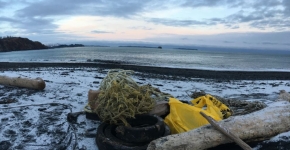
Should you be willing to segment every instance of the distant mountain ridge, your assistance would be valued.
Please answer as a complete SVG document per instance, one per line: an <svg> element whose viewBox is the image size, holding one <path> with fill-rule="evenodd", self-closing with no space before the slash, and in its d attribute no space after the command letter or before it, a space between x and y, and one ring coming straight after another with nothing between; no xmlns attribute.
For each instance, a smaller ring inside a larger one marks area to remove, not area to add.
<svg viewBox="0 0 290 150"><path fill-rule="evenodd" d="M18 37L14 37L9 36L2 38L1 36L0 39L0 52L14 51L27 50L47 49L47 46L44 45L40 42L36 41L32 41L27 38Z"/></svg>

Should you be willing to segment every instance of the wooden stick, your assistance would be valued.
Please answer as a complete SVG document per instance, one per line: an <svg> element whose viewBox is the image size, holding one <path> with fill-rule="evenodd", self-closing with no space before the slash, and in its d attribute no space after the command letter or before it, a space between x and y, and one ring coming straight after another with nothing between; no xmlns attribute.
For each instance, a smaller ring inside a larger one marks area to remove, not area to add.
<svg viewBox="0 0 290 150"><path fill-rule="evenodd" d="M219 131L225 135L229 138L233 140L235 142L242 148L245 150L252 150L252 148L247 144L243 141L237 136L231 132L227 129L223 127L222 127L218 124L217 123L214 119L208 116L204 113L201 110L200 114L206 119L207 119L208 122Z"/></svg>

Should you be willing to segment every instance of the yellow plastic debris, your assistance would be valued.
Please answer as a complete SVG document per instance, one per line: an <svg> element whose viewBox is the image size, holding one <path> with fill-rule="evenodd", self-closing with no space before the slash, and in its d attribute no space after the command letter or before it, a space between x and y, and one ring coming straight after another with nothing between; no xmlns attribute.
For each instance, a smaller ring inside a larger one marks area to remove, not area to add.
<svg viewBox="0 0 290 150"><path fill-rule="evenodd" d="M197 128L204 125L209 124L209 123L200 113L200 111L202 111L207 115L213 118L214 120L219 121L230 116L231 116L232 112L228 107L210 95L205 95L207 96L202 96L195 99L191 101L193 105L194 106L183 103L178 100L174 98L170 98L169 101L170 108L170 112L166 117L164 121L170 128L171 132L171 134L175 134L189 131L190 130Z"/></svg>

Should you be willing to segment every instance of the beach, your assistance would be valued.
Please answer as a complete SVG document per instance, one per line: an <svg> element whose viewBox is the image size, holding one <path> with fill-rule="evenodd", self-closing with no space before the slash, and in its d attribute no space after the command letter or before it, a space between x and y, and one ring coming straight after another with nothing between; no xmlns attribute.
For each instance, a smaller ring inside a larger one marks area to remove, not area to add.
<svg viewBox="0 0 290 150"><path fill-rule="evenodd" d="M97 90L102 80L110 69L118 69L133 70L135 73L131 76L138 84L143 85L149 84L163 91L172 95L178 99L187 101L191 100L190 93L196 91L204 91L209 94L216 95L221 97L249 101L259 101L263 102L269 106L274 104L278 98L280 90L290 91L290 72L262 72L222 71L172 68L160 67L138 66L120 63L120 62L77 63L73 62L63 63L50 63L46 62L36 63L24 63L0 62L0 75L13 77L34 78L40 77L45 81L46 85L45 90L36 90L0 85L0 118L1 122L0 129L0 149L10 148L11 149L76 149L98 149L94 140L96 129L100 122L86 119L85 115L79 116L76 122L72 123L67 121L67 114L71 112L81 112L87 103L87 94L90 89ZM290 133L288 132L274 137L280 141L284 141L290 137ZM259 144L254 146L258 149Z"/></svg>
<svg viewBox="0 0 290 150"><path fill-rule="evenodd" d="M250 1L212 0L128 1L121 0L101 1L17 0L12 1L0 0L0 150L70 150L137 149L136 145L148 150L177 150L182 149L239 150L240 138L251 146L243 149L264 150L280 149L290 150L290 4L290 0L264 0ZM227 137L225 133L235 132L237 137ZM146 113L162 117L145 117ZM204 119L214 119L218 125ZM183 130L177 130L175 124Z"/></svg>

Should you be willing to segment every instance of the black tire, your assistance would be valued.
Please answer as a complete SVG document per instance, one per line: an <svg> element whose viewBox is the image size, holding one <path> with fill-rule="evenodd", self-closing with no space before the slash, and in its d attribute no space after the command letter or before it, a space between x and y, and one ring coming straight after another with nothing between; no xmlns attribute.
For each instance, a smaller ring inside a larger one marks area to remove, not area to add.
<svg viewBox="0 0 290 150"><path fill-rule="evenodd" d="M139 144L128 142L123 141L114 136L114 130L116 126L111 125L104 123L102 123L98 128L97 132L96 141L97 144L99 149L102 150L146 150L149 143L141 144Z"/></svg>
<svg viewBox="0 0 290 150"><path fill-rule="evenodd" d="M129 142L140 143L149 142L163 136L165 127L165 125L162 118L155 115L143 114L145 115L138 115L133 119L127 119L128 123L132 126L131 127L121 126L117 126L116 131L116 137L125 141Z"/></svg>
<svg viewBox="0 0 290 150"><path fill-rule="evenodd" d="M100 120L99 116L95 113L92 113L86 112L86 119L94 120L99 121L100 121Z"/></svg>
<svg viewBox="0 0 290 150"><path fill-rule="evenodd" d="M164 133L162 137L170 135L171 133L169 126L165 124L165 128Z"/></svg>

